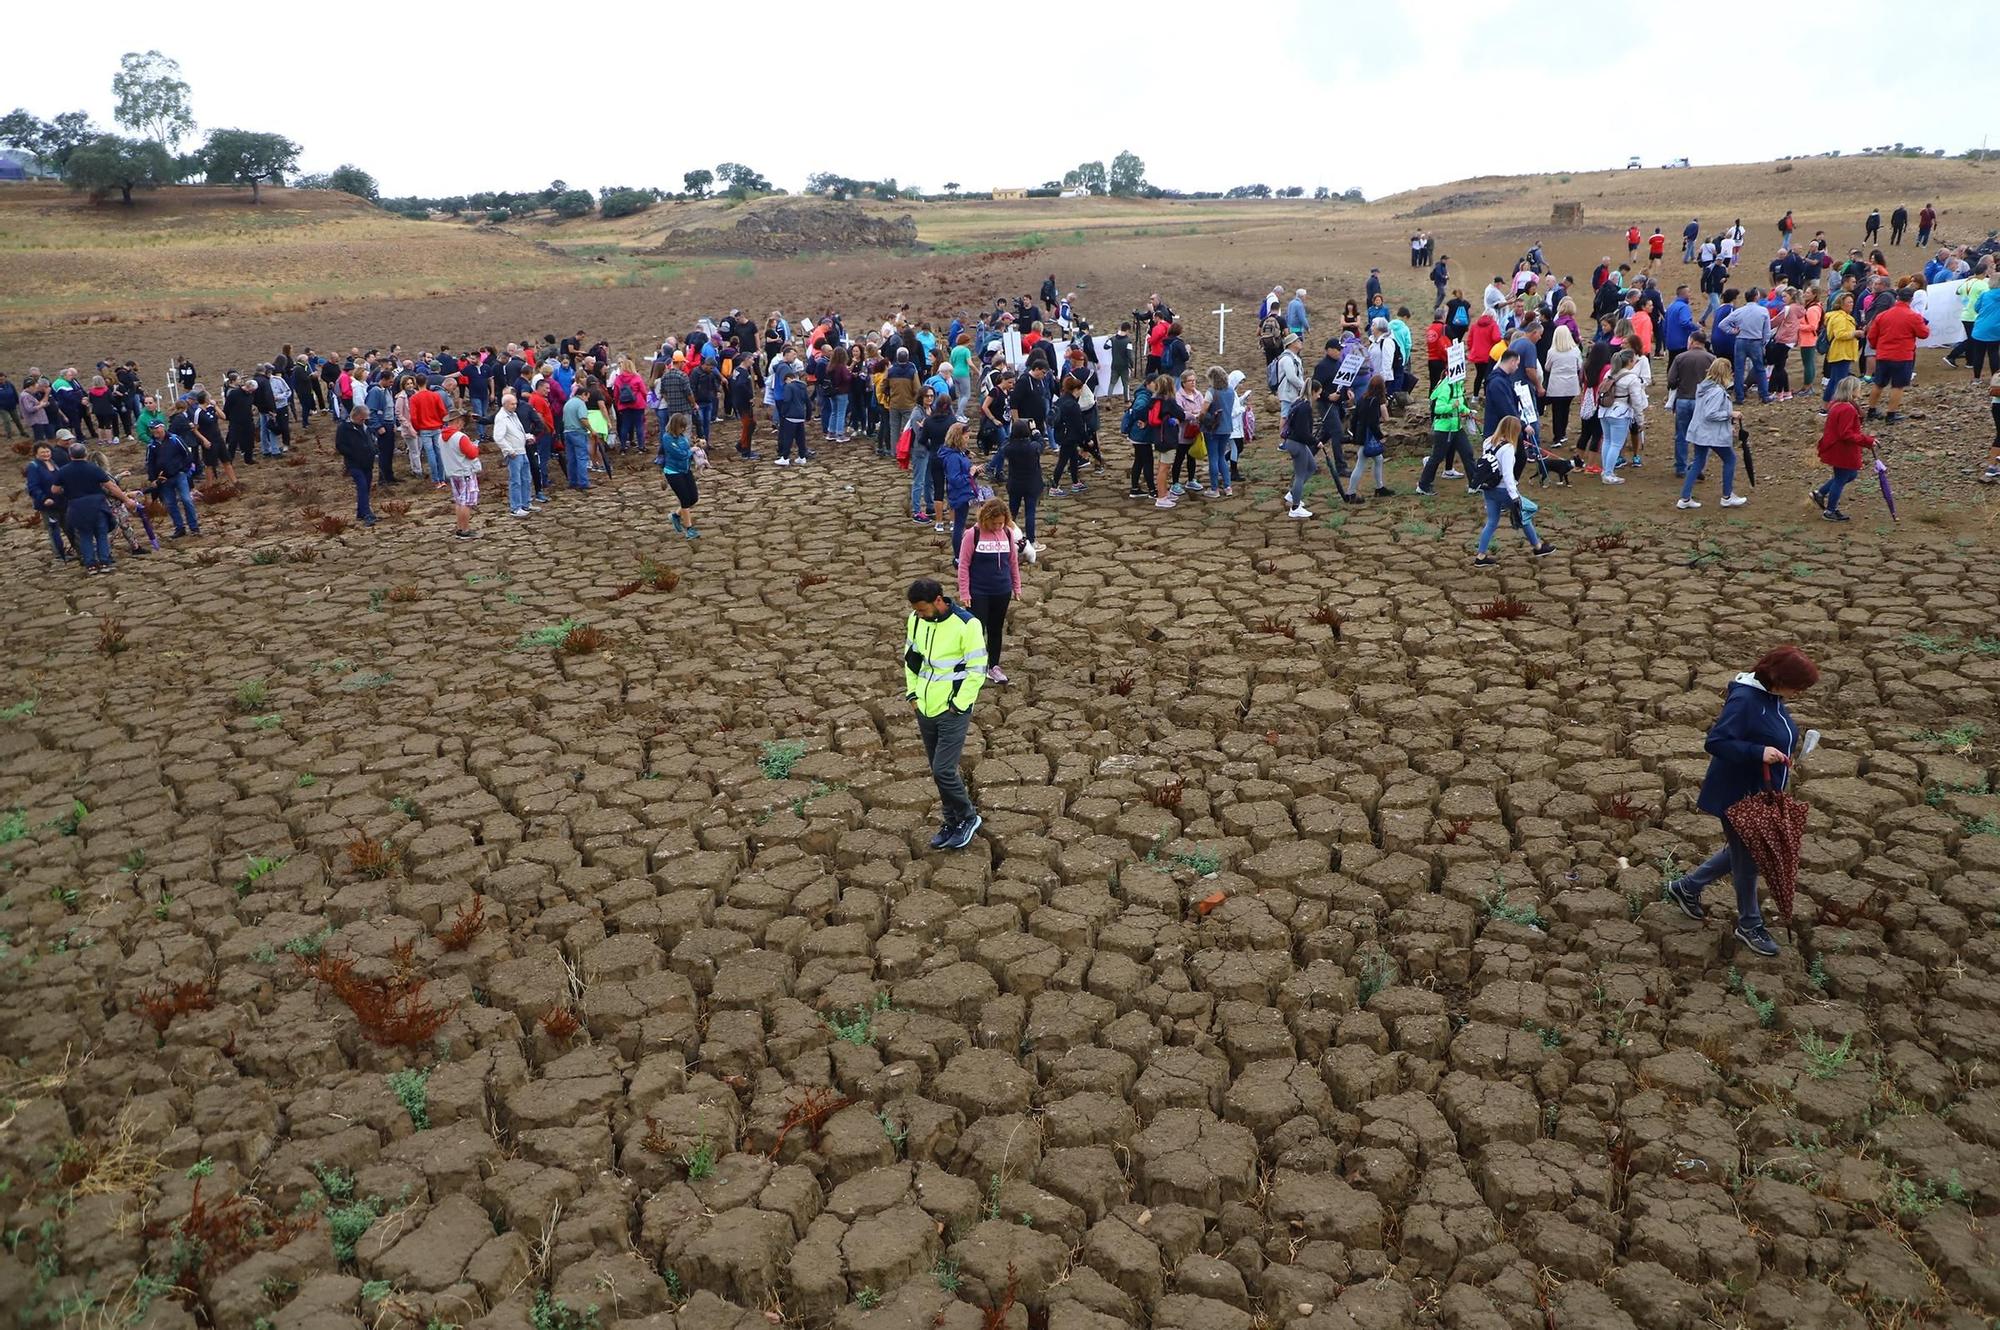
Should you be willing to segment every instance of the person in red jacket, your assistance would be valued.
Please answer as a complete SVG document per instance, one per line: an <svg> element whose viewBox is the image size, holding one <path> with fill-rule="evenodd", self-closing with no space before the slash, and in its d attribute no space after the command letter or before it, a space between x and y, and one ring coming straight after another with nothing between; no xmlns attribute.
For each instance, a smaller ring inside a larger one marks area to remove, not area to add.
<svg viewBox="0 0 2000 1330"><path fill-rule="evenodd" d="M1481 315L1470 327L1467 338L1467 361L1474 375L1470 396L1476 398L1482 395L1486 378L1491 369L1493 348L1504 341L1497 321L1490 312Z"/></svg>
<svg viewBox="0 0 2000 1330"><path fill-rule="evenodd" d="M1636 256L1642 237L1642 233L1638 225L1634 223L1629 228L1626 236L1628 247L1628 257Z"/></svg>
<svg viewBox="0 0 2000 1330"><path fill-rule="evenodd" d="M1846 378L1836 385L1817 450L1819 459L1833 470L1831 478L1811 493L1811 498L1821 510L1824 520L1838 522L1850 520L1837 508L1843 490L1857 475L1863 463L1862 449L1875 447L1876 438L1862 432L1860 412L1853 403L1858 391L1856 379Z"/></svg>
<svg viewBox="0 0 2000 1330"><path fill-rule="evenodd" d="M425 469L433 483L434 489L442 490L448 487L441 451L441 436L446 417L446 406L443 396L427 379L424 386L409 397L409 426L417 433L419 450L424 460Z"/></svg>
<svg viewBox="0 0 2000 1330"><path fill-rule="evenodd" d="M1917 343L1929 335L1929 324L1911 305L1915 288L1903 287L1895 293L1896 304L1871 318L1867 339L1877 358L1866 418L1871 421L1878 418L1877 407L1885 387L1889 389L1889 406L1886 421L1893 424L1901 420L1900 406L1904 392L1913 379Z"/></svg>
<svg viewBox="0 0 2000 1330"><path fill-rule="evenodd" d="M1426 344L1430 389L1435 389L1446 372L1451 341L1444 322L1445 312L1441 306L1435 313L1426 335Z"/></svg>
<svg viewBox="0 0 2000 1330"><path fill-rule="evenodd" d="M1666 240L1662 231L1657 225L1648 240L1649 261L1653 264L1659 263L1663 258Z"/></svg>

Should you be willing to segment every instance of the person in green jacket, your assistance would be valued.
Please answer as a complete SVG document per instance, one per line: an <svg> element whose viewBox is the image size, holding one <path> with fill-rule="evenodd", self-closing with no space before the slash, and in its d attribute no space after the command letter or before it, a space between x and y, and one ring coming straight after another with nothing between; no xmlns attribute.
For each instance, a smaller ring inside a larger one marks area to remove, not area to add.
<svg viewBox="0 0 2000 1330"><path fill-rule="evenodd" d="M987 644L982 624L968 609L951 603L938 581L925 578L913 582L907 591L910 607L903 658L907 700L912 703L943 809L942 826L930 842L932 849L960 849L968 845L982 824L959 769L972 710L987 675Z"/></svg>
<svg viewBox="0 0 2000 1330"><path fill-rule="evenodd" d="M168 424L168 416L161 411L157 398L153 395L148 394L143 397L143 406L137 417L136 426L136 437L141 440L151 440L151 426L155 423Z"/></svg>
<svg viewBox="0 0 2000 1330"><path fill-rule="evenodd" d="M1462 366L1457 375L1443 379L1430 391L1433 449L1424 466L1416 493L1429 496L1434 494L1432 486L1441 463L1451 462L1455 457L1462 465L1462 473L1469 477L1472 467L1471 452L1463 431L1463 423L1466 412L1463 372ZM1461 468L1448 467L1444 474L1449 477L1461 474ZM1468 493L1473 492L1468 479Z"/></svg>

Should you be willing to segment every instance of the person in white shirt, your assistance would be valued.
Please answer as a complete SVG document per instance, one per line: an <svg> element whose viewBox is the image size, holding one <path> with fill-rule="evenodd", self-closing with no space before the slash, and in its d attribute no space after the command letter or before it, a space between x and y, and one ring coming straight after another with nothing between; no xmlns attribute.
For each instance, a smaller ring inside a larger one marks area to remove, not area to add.
<svg viewBox="0 0 2000 1330"><path fill-rule="evenodd" d="M1737 258L1738 247L1740 242L1731 234L1724 234L1718 251L1724 264L1733 267Z"/></svg>
<svg viewBox="0 0 2000 1330"><path fill-rule="evenodd" d="M519 518L529 517L532 490L525 428L517 413L519 400L512 391L503 393L498 411L493 419L493 437L507 469L510 515Z"/></svg>
<svg viewBox="0 0 2000 1330"><path fill-rule="evenodd" d="M1540 537L1534 526L1530 509L1524 509L1516 475L1523 425L1520 418L1510 415L1500 420L1492 437L1485 440L1473 478L1482 494L1486 515L1473 564L1477 567L1492 567L1498 562L1489 550L1503 514L1510 509L1518 511L1523 535L1533 555L1543 557L1554 552L1555 547Z"/></svg>

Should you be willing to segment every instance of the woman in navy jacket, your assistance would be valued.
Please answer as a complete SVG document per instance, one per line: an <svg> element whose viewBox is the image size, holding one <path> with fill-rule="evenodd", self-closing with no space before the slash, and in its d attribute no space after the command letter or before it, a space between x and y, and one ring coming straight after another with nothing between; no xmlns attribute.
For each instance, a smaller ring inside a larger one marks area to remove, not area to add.
<svg viewBox="0 0 2000 1330"><path fill-rule="evenodd" d="M1669 887L1669 896L1691 919L1704 920L1708 914L1700 899L1704 888L1727 871L1732 878L1737 900L1736 938L1761 956L1774 956L1779 949L1764 925L1758 901L1756 864L1723 814L1740 799L1765 787L1767 777L1773 789L1785 789L1798 732L1785 703L1817 682L1820 671L1796 646L1784 645L1765 653L1748 673L1739 674L1729 687L1722 711L1704 743L1711 760L1696 807L1721 819L1726 843L1704 862Z"/></svg>

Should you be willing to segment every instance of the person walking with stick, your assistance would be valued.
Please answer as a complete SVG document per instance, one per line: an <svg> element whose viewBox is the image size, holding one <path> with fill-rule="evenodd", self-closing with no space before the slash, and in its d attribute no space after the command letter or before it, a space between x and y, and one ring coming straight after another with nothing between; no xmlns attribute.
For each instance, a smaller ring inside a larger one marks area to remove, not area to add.
<svg viewBox="0 0 2000 1330"><path fill-rule="evenodd" d="M987 644L982 624L967 607L951 603L938 580L921 577L909 586L907 596L910 607L903 660L907 699L912 705L942 806L942 826L929 842L933 849L962 849L970 843L983 821L968 793L960 769L971 713L987 675Z"/></svg>

